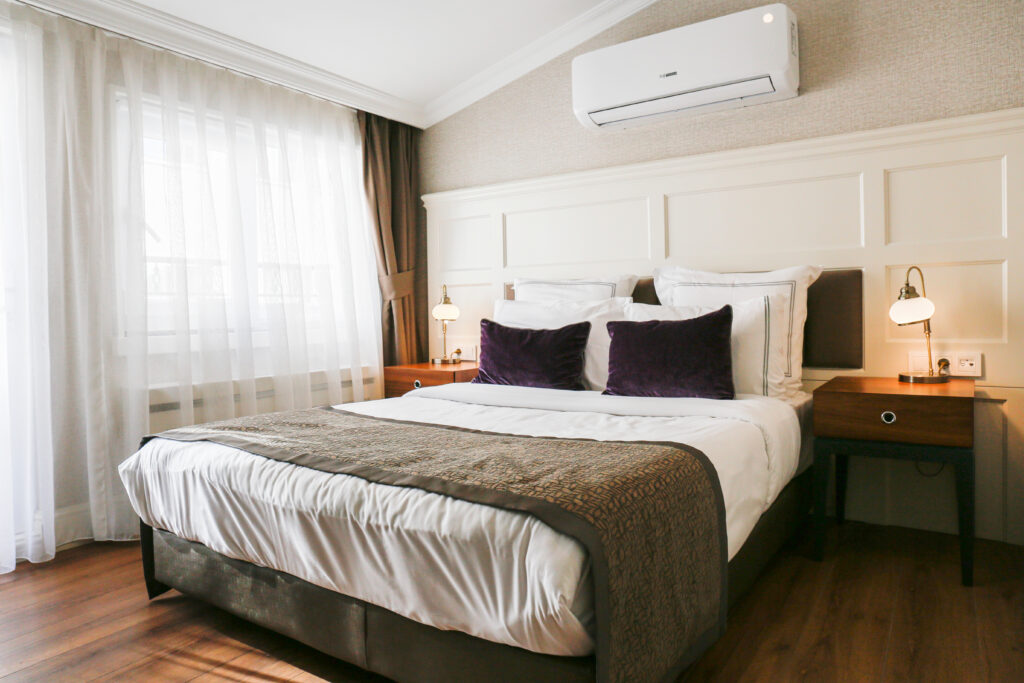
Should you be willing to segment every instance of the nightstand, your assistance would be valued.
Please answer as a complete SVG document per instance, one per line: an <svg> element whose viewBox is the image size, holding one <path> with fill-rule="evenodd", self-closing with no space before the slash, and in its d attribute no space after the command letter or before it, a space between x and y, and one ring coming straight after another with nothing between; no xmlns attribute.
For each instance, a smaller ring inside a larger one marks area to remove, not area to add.
<svg viewBox="0 0 1024 683"><path fill-rule="evenodd" d="M852 455L952 464L955 471L961 553L962 582L966 586L972 585L975 505L975 468L973 448L974 422L974 380L954 379L942 384L920 384L904 383L892 378L836 377L814 391L813 416L815 441L814 452L814 525L816 558L823 559L826 524L826 508L832 456L836 463L836 515L839 522L844 521L848 458Z"/></svg>
<svg viewBox="0 0 1024 683"><path fill-rule="evenodd" d="M440 385L458 382L468 382L476 377L478 369L477 363L472 361L463 361L457 364L441 364L423 363L389 366L384 367L385 391L385 397L390 398L400 396L419 387Z"/></svg>

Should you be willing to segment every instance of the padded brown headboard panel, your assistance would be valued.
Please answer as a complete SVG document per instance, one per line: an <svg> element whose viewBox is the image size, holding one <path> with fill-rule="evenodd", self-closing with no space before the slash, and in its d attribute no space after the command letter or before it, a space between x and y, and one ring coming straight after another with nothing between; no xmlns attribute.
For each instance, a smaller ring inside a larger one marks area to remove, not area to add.
<svg viewBox="0 0 1024 683"><path fill-rule="evenodd" d="M824 368L863 368L863 271L859 269L825 270L818 279L808 290L808 318L805 325L804 346L804 366Z"/></svg>
<svg viewBox="0 0 1024 683"><path fill-rule="evenodd" d="M804 354L804 367L829 368L863 368L863 271L859 269L824 270L817 281L811 285L808 291L808 317L805 325ZM659 304L652 277L638 279L632 298L638 303ZM510 283L505 285L505 299L514 299L514 287Z"/></svg>

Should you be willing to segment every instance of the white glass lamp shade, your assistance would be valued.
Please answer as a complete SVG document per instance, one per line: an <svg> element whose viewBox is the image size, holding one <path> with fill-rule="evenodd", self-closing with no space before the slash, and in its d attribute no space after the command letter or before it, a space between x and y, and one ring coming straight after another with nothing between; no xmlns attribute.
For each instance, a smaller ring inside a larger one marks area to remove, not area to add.
<svg viewBox="0 0 1024 683"><path fill-rule="evenodd" d="M906 325L924 322L932 318L935 311L935 306L928 298L920 296L900 299L893 303L888 314L893 322L899 325Z"/></svg>
<svg viewBox="0 0 1024 683"><path fill-rule="evenodd" d="M440 321L454 321L458 319L460 312L457 306L449 302L450 303L440 303L433 308L431 313L433 318Z"/></svg>

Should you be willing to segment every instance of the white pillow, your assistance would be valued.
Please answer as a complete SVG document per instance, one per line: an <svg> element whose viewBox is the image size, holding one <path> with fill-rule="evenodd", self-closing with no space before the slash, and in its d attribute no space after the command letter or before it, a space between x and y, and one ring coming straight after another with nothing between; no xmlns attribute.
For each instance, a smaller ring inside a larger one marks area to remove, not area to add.
<svg viewBox="0 0 1024 683"><path fill-rule="evenodd" d="M618 297L631 297L634 288L638 278L632 275L619 275L580 279L544 279L516 278L513 283L516 301L544 303L562 301L589 301L602 300Z"/></svg>
<svg viewBox="0 0 1024 683"><path fill-rule="evenodd" d="M525 302L517 300L496 300L493 319L497 323L511 327L535 329L556 329L570 324L586 321L592 323L585 354L584 381L588 388L603 391L607 383L608 373L610 338L607 331L606 323L615 320L625 320L625 305L632 300L627 297L588 302L563 301L548 303Z"/></svg>
<svg viewBox="0 0 1024 683"><path fill-rule="evenodd" d="M780 295L767 295L733 305L733 317L731 333L731 353L734 388L737 394L755 394L765 396L784 396L785 339L772 334L772 319L782 317L780 308L784 301ZM627 319L633 321L668 320L686 320L715 311L722 307L686 306L681 307L630 303L625 308Z"/></svg>
<svg viewBox="0 0 1024 683"><path fill-rule="evenodd" d="M769 272L757 273L712 273L677 267L660 268L655 271L654 283L659 299L663 304L675 306L708 306L719 308L726 304L736 304L752 298L776 294L784 297L780 304L784 309L785 316L773 320L772 336L783 336L787 342L782 397L802 390L802 359L804 328L807 315L807 289L820 275L822 268L813 266L798 266Z"/></svg>

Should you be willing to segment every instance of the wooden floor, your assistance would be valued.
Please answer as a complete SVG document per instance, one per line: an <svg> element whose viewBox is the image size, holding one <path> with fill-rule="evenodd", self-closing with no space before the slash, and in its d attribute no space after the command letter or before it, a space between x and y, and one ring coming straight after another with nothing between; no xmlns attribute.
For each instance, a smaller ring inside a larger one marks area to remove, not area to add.
<svg viewBox="0 0 1024 683"><path fill-rule="evenodd" d="M807 560L805 547L788 548L773 561L755 587L731 612L728 633L682 677L681 681L1024 681L1024 548L989 542L978 542L975 588L960 586L956 538L944 535L850 523L832 530L826 562ZM60 553L54 563L21 566L15 573L0 576L0 681L331 681L354 682L383 680L174 592L151 602L144 597L138 544L92 544Z"/></svg>

